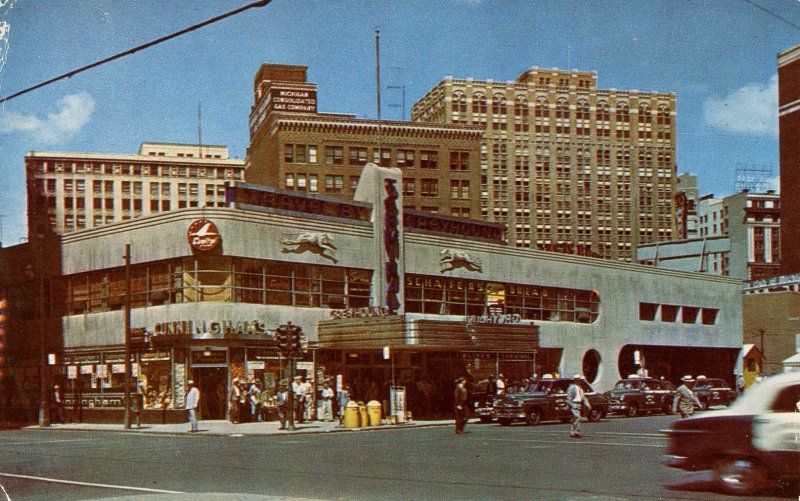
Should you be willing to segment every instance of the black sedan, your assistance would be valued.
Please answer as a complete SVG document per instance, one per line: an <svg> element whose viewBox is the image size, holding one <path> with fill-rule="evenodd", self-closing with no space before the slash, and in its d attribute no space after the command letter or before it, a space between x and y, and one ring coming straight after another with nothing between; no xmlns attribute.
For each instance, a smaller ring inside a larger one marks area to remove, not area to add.
<svg viewBox="0 0 800 501"><path fill-rule="evenodd" d="M724 491L734 494L753 494L777 480L800 480L800 373L789 373L772 377L750 388L727 409L709 412L697 417L675 421L669 430L664 431L670 439L664 461L667 466L693 471L700 470L713 470L715 480Z"/></svg>
<svg viewBox="0 0 800 501"><path fill-rule="evenodd" d="M701 409L705 410L711 406L720 405L729 405L737 398L737 392L730 387L724 380L716 378L707 378L699 375L692 385L692 389L697 396L701 404Z"/></svg>

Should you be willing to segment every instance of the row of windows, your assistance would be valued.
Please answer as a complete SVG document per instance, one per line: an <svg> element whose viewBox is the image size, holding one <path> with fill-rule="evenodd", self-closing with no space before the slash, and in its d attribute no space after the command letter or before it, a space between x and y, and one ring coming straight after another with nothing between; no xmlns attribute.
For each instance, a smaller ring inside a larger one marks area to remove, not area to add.
<svg viewBox="0 0 800 501"><path fill-rule="evenodd" d="M159 176L164 177L179 177L221 179L244 179L244 167L239 168L221 167L199 167L171 166L144 164L121 164L81 162L45 161L38 166L38 171L44 173L92 174L99 175Z"/></svg>
<svg viewBox="0 0 800 501"><path fill-rule="evenodd" d="M474 93L470 101L461 91L455 91L452 96L452 110L454 114L466 114L468 110L468 100L473 115L487 114L488 108L486 95L479 93ZM566 98L560 98L554 103L550 103L544 98L538 98L533 109L533 116L542 118L550 117L552 106L556 118L565 119L570 119L572 115L571 105ZM669 107L665 105L659 105L655 112L646 104L639 104L638 123L651 122L654 117L657 125L663 126L671 124L671 113ZM491 111L493 115L507 115L509 110L509 104L505 96L501 94L495 94L492 99ZM513 111L515 116L528 121L529 101L524 96L518 96L513 103ZM594 117L598 122L609 122L611 118L610 105L605 101L597 101ZM627 103L617 102L614 115L616 122L631 122L631 112ZM575 105L575 117L579 120L588 120L590 116L590 106L589 101L580 98Z"/></svg>
<svg viewBox="0 0 800 501"><path fill-rule="evenodd" d="M708 308L702 307L659 304L639 302L639 319L645 321L654 321L658 320L671 323L680 322L686 324L696 324L699 322L704 325L715 325L717 320L719 310L715 308Z"/></svg>
<svg viewBox="0 0 800 501"><path fill-rule="evenodd" d="M562 321L584 323L593 323L599 317L600 299L595 291L468 280L448 279L407 274L405 286L405 312L418 313L459 315L516 314L525 320Z"/></svg>
<svg viewBox="0 0 800 501"><path fill-rule="evenodd" d="M346 148L342 146L324 146L324 165L339 165L362 166L366 164L371 155L370 161L380 166L406 168L435 169L439 168L439 156L436 150L422 150L382 148L383 149L350 146ZM283 163L308 164L318 164L317 146L301 144L283 144ZM469 151L454 150L449 152L449 169L457 171L464 171L469 169Z"/></svg>
<svg viewBox="0 0 800 501"><path fill-rule="evenodd" d="M132 307L136 308L166 304L197 302L235 302L333 308L365 307L369 305L372 272L367 270L226 257L210 258L184 258L131 267ZM125 301L125 275L123 267L63 277L60 287L65 291L63 309L68 315L122 309Z"/></svg>

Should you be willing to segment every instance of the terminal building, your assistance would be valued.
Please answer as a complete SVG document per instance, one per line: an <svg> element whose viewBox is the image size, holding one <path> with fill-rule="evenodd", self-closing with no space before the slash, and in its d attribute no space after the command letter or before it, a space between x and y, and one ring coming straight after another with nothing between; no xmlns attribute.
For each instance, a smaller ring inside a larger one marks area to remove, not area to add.
<svg viewBox="0 0 800 501"><path fill-rule="evenodd" d="M351 201L237 182L227 184L225 207L189 207L78 231L27 245L28 255L13 247L0 252L5 268L13 259L15 272L4 277L3 292L9 300L3 405L29 417L35 406L43 374L46 387L59 382L67 389L67 406L76 401L84 420L122 421L126 303L130 305L133 378L144 397L145 420L185 420L181 405L189 377L200 385L203 419L224 419L227 393L233 379L259 379L271 393L288 372L275 340L275 329L289 321L303 329L310 346L296 370L316 379L329 376L352 386L355 399L363 399L372 386L388 399L388 386L405 387L407 408L415 416L451 408L453 378L464 376L475 382L502 373L512 382L536 374L582 374L599 391L607 390L620 378L636 371L674 381L686 374L731 378L741 346L741 280L517 247L506 244L502 225L402 208L402 171L367 164ZM26 273L24 263L38 258L53 265L48 274ZM130 281L126 281L125 244L131 244Z"/></svg>

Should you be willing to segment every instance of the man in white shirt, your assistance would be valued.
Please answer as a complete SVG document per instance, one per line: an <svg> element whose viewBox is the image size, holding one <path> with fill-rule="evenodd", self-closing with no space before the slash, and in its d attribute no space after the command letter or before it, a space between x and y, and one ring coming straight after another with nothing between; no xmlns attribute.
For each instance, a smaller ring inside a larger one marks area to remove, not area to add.
<svg viewBox="0 0 800 501"><path fill-rule="evenodd" d="M306 386L302 380L302 376L295 376L292 384L293 402L293 412L294 420L298 423L304 423L304 401Z"/></svg>
<svg viewBox="0 0 800 501"><path fill-rule="evenodd" d="M187 385L190 389L186 396L185 408L189 411L189 419L191 426L190 432L197 432L199 430L196 412L199 402L200 394L199 390L194 384L193 380L188 380Z"/></svg>
<svg viewBox="0 0 800 501"><path fill-rule="evenodd" d="M497 395L505 395L506 391L506 383L505 378L503 374L499 374L496 384Z"/></svg>
<svg viewBox="0 0 800 501"><path fill-rule="evenodd" d="M570 436L573 438L581 438L581 423L583 407L586 406L587 412L592 409L590 404L581 385L582 377L579 375L574 375L572 384L567 388L567 402L571 409L573 417L571 424Z"/></svg>

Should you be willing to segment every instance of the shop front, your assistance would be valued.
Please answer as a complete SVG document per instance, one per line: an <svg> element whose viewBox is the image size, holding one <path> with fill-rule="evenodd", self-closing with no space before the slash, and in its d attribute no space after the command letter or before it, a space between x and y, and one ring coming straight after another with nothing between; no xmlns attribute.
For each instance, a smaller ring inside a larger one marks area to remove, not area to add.
<svg viewBox="0 0 800 501"><path fill-rule="evenodd" d="M451 413L454 379L464 376L472 384L503 374L509 378L523 379L531 376L537 369L544 370L557 367L560 359L560 349L539 349L537 326L512 317L489 317L477 321L428 319L415 315L392 315L373 309L368 317L357 318L347 315L333 315L339 317L318 323L318 360L323 360L327 371L341 376L355 400L387 400L390 394L389 387L400 386L406 391L406 409L415 416L430 417Z"/></svg>

